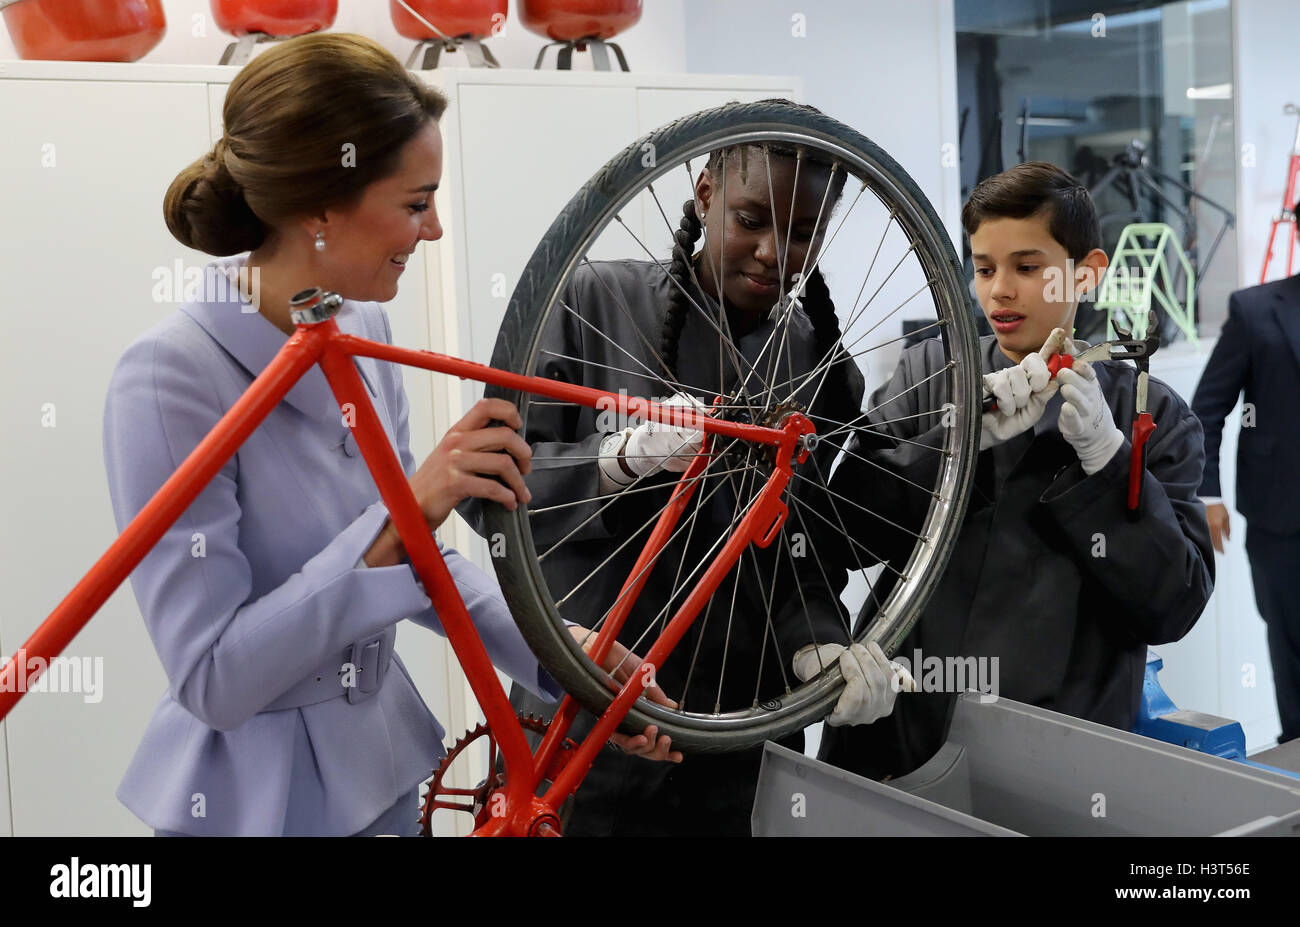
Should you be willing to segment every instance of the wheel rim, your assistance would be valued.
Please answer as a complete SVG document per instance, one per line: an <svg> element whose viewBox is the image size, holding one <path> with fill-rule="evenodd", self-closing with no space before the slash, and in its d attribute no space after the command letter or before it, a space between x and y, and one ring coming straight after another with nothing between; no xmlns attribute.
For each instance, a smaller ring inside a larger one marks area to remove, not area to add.
<svg viewBox="0 0 1300 927"><path fill-rule="evenodd" d="M945 444L933 502L917 534L919 538L878 608L876 619L855 639L877 641L888 654L896 651L933 590L964 508L972 474L979 362L970 325L965 288L954 254L928 203L902 171L865 139L826 118L811 118L798 125L769 120L747 120L747 107L730 107L682 120L636 143L602 170L565 211L579 214L583 227L569 234L567 251L560 256L539 247L525 274L534 273L529 290L522 281L513 300L493 364L510 355L512 369L533 373L539 366L547 317L572 311L560 296L581 267L593 265L589 255L611 229L629 226L621 216L639 197L651 196L655 213L663 214L657 241L638 241L644 260L646 252L666 267L669 261L662 246L673 230L654 185L676 171L697 172L713 149L755 144L803 146L839 163L849 176L841 198L852 202L839 224L842 229L862 197L869 195L890 215L858 292L866 290L892 227L906 236L912 259L925 281L934 321L930 329L941 338L949 365L941 374L952 404L953 423ZM831 707L842 684L838 669L832 666L802 685L787 668L788 686L775 697L776 705L756 692L753 704L721 710L667 709L640 699L630 720L634 727L651 721L689 741L693 731L717 744L735 747L750 739L761 739L779 714L789 728L815 721ZM503 583L523 625L541 620L567 649L572 662L585 667L586 685L576 694L590 708L609 698L604 675L582 655L577 643L559 631L565 595L547 575L545 560L555 547L534 543L533 518L547 509L546 500L536 500L512 514L490 507L489 524L509 528L519 556L512 558ZM627 163L636 152L656 143L666 145L656 164L640 174L636 181L602 203L578 203L590 189L628 176ZM850 349L903 308L892 306L874 326L865 315L874 295L859 309L857 296L841 319L841 346ZM832 226L830 218L823 224L818 213L818 230L823 238L810 268L819 270L839 233L826 237ZM505 348L505 333L513 323L518 331L530 316L534 321L530 339L511 350ZM505 394L519 404L527 435L531 413L541 402L526 395ZM718 124L691 137L676 129L693 119L707 124L711 116ZM858 358L899 339L893 337L881 344L869 339L867 348L848 352ZM782 397L782 384L767 383L768 409ZM793 504L783 536L797 519L806 525L809 516ZM782 241L776 196L769 199L778 244ZM785 383L786 396L799 394L811 381ZM652 637L627 641L644 653ZM547 665L560 678L572 669ZM770 191L772 159L764 158ZM520 587L521 573L529 592L509 594ZM847 291L832 291L838 307ZM828 473L803 478L824 483ZM824 437L835 437L835 427L825 428ZM628 375L643 376L643 372L628 367ZM724 594L725 586L715 593L714 604ZM784 244L789 257L790 236L787 231ZM700 243L708 250L708 230ZM736 474L720 474L734 484ZM694 623L709 620L703 611ZM565 684L573 691L571 672ZM870 409L870 398L859 409ZM648 633L655 621L644 624ZM743 374L743 364L732 365ZM791 654L780 654L787 663ZM820 381L828 379L823 368Z"/></svg>

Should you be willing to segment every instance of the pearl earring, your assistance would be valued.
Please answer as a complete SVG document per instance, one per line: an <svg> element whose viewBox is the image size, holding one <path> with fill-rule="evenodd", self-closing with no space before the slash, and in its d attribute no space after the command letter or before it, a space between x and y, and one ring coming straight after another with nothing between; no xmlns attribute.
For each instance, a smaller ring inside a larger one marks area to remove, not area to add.
<svg viewBox="0 0 1300 927"><path fill-rule="evenodd" d="M318 231L315 236L315 240L314 244L315 248L318 252L323 252L325 248L325 243L323 233L324 232Z"/></svg>

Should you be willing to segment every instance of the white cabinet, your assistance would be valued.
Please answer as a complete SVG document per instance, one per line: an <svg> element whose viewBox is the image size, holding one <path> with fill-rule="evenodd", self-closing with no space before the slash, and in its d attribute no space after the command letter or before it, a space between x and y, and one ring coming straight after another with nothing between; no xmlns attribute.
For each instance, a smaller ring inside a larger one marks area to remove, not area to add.
<svg viewBox="0 0 1300 927"><path fill-rule="evenodd" d="M117 358L132 339L172 311L172 304L154 301L155 272L169 273L175 259L192 265L200 257L176 244L161 221L162 196L173 175L210 145L205 86L190 82L94 82L71 80L1 80L0 119L6 138L0 149L0 259L5 287L2 411L5 439L0 445L0 470L5 488L0 547L0 584L5 604L0 611L0 652L16 650L114 539L115 531L102 460L101 429L106 386ZM14 834L142 833L138 822L115 798L113 793L166 681L129 589L114 595L65 652L96 672L97 693L34 692L23 698L6 723Z"/></svg>
<svg viewBox="0 0 1300 927"><path fill-rule="evenodd" d="M210 260L175 243L162 221L162 196L178 170L208 151L220 131L221 103L236 68L8 61L0 69L0 274L5 282L4 338L0 353L1 478L6 487L0 531L0 655L16 650L111 543L116 535L102 462L102 412L108 378L125 345L179 306L185 272ZM541 236L564 203L605 161L645 132L679 115L716 103L799 93L790 79L510 71L489 73L453 71L423 75L453 101L443 124L446 154L440 203L446 235L413 255L400 295L387 306L397 344L488 360L513 284ZM10 715L0 746L0 834L143 834L149 831L114 798L116 788L166 681L130 591L123 586L65 652L90 668L97 692L28 694ZM477 711L445 642L416 627L402 627L397 644L420 690L453 737L472 723ZM403 373L411 402L411 451L421 460L478 390L410 367ZM449 524L444 540L473 554L478 550L462 524ZM628 214L649 239L662 230L662 218ZM665 203L682 201L688 187L685 175Z"/></svg>

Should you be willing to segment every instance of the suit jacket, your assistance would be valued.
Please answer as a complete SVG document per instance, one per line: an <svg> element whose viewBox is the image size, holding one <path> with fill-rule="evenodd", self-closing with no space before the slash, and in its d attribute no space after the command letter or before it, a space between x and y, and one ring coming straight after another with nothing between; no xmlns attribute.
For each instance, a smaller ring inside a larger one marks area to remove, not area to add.
<svg viewBox="0 0 1300 927"><path fill-rule="evenodd" d="M1237 456L1236 508L1252 526L1283 535L1300 531L1300 496L1290 488L1300 468L1300 412L1296 409L1300 394L1300 274L1288 278L1238 291L1230 296L1228 317L1194 394L1192 407L1202 423L1205 435L1206 466L1200 490L1202 496L1221 496L1219 456L1224 421L1244 389L1246 403L1253 407L1244 411Z"/></svg>
<svg viewBox="0 0 1300 927"><path fill-rule="evenodd" d="M1183 400L1159 379L1149 379L1149 407L1157 426L1149 441L1140 520L1129 522L1126 508L1137 371L1129 363L1105 361L1092 364L1117 427L1126 437L1120 449L1102 469L1088 477L1057 426L1062 397L1056 392L1034 428L978 454L975 485L951 555L925 611L899 649L925 692L900 695L892 715L868 726L825 729L821 747L823 759L872 777L906 774L928 760L943 744L957 694L930 688L930 662L984 657L985 681L1001 696L1126 730L1134 725L1144 678L1147 646L1181 639L1200 616L1213 588L1214 562L1204 507L1196 496L1203 464L1200 424ZM921 383L946 361L938 341L931 339L904 352L891 383L871 397L872 426L857 433L857 452L925 487L934 485L940 455L917 444L941 447L946 428L941 411L949 397L942 377ZM832 488L902 526L919 528L931 498L883 471L848 457L832 477ZM901 568L914 539L846 506L843 518L865 546ZM980 340L984 373L1012 366L991 335ZM952 685L980 688L969 675L963 682L954 675Z"/></svg>
<svg viewBox="0 0 1300 927"><path fill-rule="evenodd" d="M443 754L443 729L425 706L399 658L391 654L396 622L407 617L438 632L441 625L410 565L366 569L357 563L386 523L387 511L321 370L315 366L298 382L131 574L132 586L169 682L117 794L121 801L153 828L207 835L343 835L358 832L429 775ZM117 526L122 530L281 348L287 337L241 299L226 278L246 260L240 255L207 266L204 293L136 340L123 354L111 379L104 418L104 453ZM454 551L442 551L490 655L507 674L542 695L559 693L521 639L495 582ZM408 448L408 406L397 365L359 357L356 364L408 475L417 465ZM390 343L388 320L379 304L346 302L336 318L341 330ZM372 674L348 691L340 676L347 662Z"/></svg>

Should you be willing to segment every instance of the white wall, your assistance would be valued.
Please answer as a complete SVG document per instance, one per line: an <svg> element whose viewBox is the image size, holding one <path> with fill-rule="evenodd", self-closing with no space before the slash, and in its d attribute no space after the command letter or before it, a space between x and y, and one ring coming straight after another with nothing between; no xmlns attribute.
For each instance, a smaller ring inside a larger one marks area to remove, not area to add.
<svg viewBox="0 0 1300 927"><path fill-rule="evenodd" d="M183 64L216 64L232 37L220 31L213 21L208 0L162 0L168 28L161 42L140 61L148 63ZM641 21L615 40L623 47L631 68L638 71L680 73L685 71L685 53L682 38L684 27L684 0L651 0L645 4ZM392 23L387 0L340 0L337 18L329 31L358 33L375 38L404 62L416 43L399 35ZM518 19L517 4L511 4L506 26L486 44L504 68L531 68L538 52L548 40L525 29ZM0 59L17 57L6 29L0 22ZM463 55L443 55L442 62L449 67L465 67ZM574 69L590 69L590 54L574 54ZM547 53L547 66L554 67L556 53L553 49ZM258 46L259 51L270 46L265 44Z"/></svg>
<svg viewBox="0 0 1300 927"><path fill-rule="evenodd" d="M1258 284L1271 220L1280 209L1287 174L1288 158L1295 140L1296 117L1282 114L1287 102L1300 104L1300 6L1293 0L1236 0L1235 7L1236 63L1235 95L1239 157L1237 219L1241 286ZM1285 276L1284 249L1276 247L1269 279ZM1300 258L1294 268L1300 271Z"/></svg>
<svg viewBox="0 0 1300 927"><path fill-rule="evenodd" d="M787 74L803 80L804 101L858 130L885 149L909 173L932 202L955 244L960 242L959 178L955 162L944 165L944 145L957 143L957 118L953 0L914 0L905 4L888 0L810 0L794 4L780 0L713 0L691 4L686 43L686 63L690 73ZM794 36L796 15L804 16L805 37Z"/></svg>

